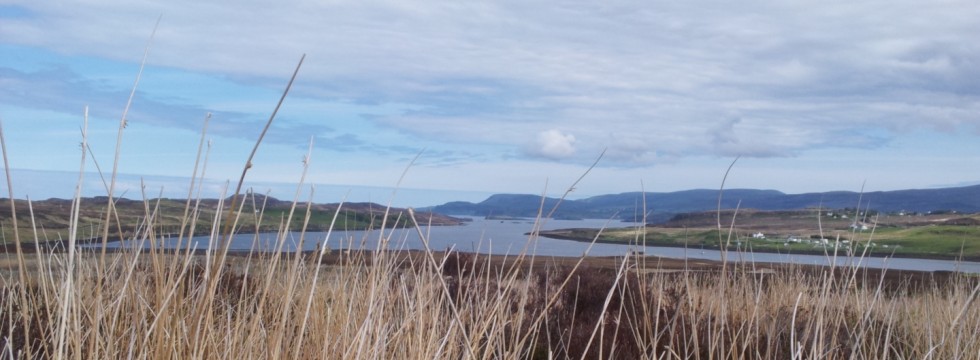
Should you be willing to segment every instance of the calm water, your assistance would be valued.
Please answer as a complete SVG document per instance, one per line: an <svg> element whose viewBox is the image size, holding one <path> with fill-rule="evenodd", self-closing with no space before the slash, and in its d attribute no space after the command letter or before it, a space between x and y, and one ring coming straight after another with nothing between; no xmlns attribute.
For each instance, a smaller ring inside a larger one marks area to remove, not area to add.
<svg viewBox="0 0 980 360"><path fill-rule="evenodd" d="M472 218L471 222L458 226L423 227L423 232L427 233L430 248L439 251L452 248L461 251L507 255L515 255L527 248L527 252L542 256L564 256L577 257L587 253L591 256L619 256L641 248L633 246L608 244L596 244L588 251L589 244L581 242L542 238L529 242L526 234L533 229L534 220L485 220L481 218ZM384 231L351 231L335 230L327 240L327 233L317 232L307 233L303 245L303 250L312 250L325 243L330 249L377 249L381 238L388 239L386 246L390 249L425 249L415 229L396 229ZM941 270L980 273L980 263L939 260L896 258L873 258L855 259L839 256L836 261L840 265L851 264L877 268L932 271ZM830 260L824 256L758 253L740 254L729 251L729 259L767 263L792 263L822 265L830 265ZM691 248L647 247L643 251L648 255L677 258L720 260L722 254L718 251ZM549 219L541 226L542 230L569 228L589 228L634 226L637 224L603 220L557 220ZM234 236L231 246L232 250L247 250L254 247L259 250L270 251L275 250L275 234L261 234L258 240L251 234ZM283 251L294 251L299 241L299 233L294 233L284 242ZM193 238L199 248L205 247L209 239L205 236ZM164 245L174 246L175 241Z"/></svg>

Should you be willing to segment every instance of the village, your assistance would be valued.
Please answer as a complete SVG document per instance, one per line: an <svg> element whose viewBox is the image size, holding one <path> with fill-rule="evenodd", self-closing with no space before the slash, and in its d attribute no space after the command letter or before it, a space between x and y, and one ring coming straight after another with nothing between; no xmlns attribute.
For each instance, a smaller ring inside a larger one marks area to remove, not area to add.
<svg viewBox="0 0 980 360"><path fill-rule="evenodd" d="M849 252L853 249L869 247L873 248L880 245L873 241L852 241L846 238L838 236L831 238L814 235L806 236L795 234L766 234L762 232L755 232L746 238L745 245L741 239L736 242L737 247L748 246L748 242L764 242L772 244L782 243L782 247L789 247L794 245L798 245ZM870 225L863 223L857 223L853 227L859 231L869 231ZM893 245L883 244L882 248L889 248ZM894 245L895 249L901 247L901 245Z"/></svg>

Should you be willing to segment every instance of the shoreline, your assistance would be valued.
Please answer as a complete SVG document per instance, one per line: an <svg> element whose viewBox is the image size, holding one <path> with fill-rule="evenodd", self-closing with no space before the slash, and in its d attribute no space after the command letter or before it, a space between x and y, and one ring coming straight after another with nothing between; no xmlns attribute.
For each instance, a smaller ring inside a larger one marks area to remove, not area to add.
<svg viewBox="0 0 980 360"><path fill-rule="evenodd" d="M876 258L898 258L911 259L934 260L959 261L980 262L980 256L957 256L933 254L924 254L892 253L884 254L880 252L869 252L863 257ZM751 252L772 254L789 255L830 255L828 252L816 250L800 250L789 252L782 252L763 249L752 249ZM721 251L720 247L716 245L708 245L701 248L693 248L686 245L678 244L648 243L647 247L682 248L697 250L705 249L715 251ZM553 239L589 243L594 241L591 239L586 239L559 234L542 232L537 235L543 237ZM619 241L601 240L595 240L596 243L630 246L638 246L635 244L630 244ZM847 256L847 254L838 252L837 257ZM736 251L736 249L730 249L727 251Z"/></svg>
<svg viewBox="0 0 980 360"><path fill-rule="evenodd" d="M69 239L63 239L59 240L47 240L35 242L33 241L21 241L21 247L26 252L32 252L37 250L38 246L47 249L52 249L58 247L67 247L69 243ZM15 242L7 242L5 243L0 243L0 253L11 253L17 250ZM102 237L91 237L93 238L76 239L76 244L80 245L97 244L102 242ZM211 234L211 230L201 230L187 236L189 238L201 236L207 236ZM130 239L124 239L116 235L110 235L105 243L115 243ZM318 227L308 227L304 232L327 232L328 228ZM158 237L167 237L174 238L180 234L172 233L155 234ZM395 229L410 229L410 226L398 227L394 225L386 226L386 230ZM430 226L460 226L452 224L433 224ZM261 231L262 234L273 233L277 230L271 229L267 231ZM368 229L348 229L351 231L364 231ZM245 233L238 232L233 235L240 235Z"/></svg>
<svg viewBox="0 0 980 360"><path fill-rule="evenodd" d="M718 260L690 259L680 259L648 255L631 257L634 263L643 265L630 271L662 273L667 276L680 276L693 273L714 274L747 272L756 276L770 276L781 273L799 273L806 276L821 277L829 273L844 274L848 271L856 271L861 275L856 278L859 283L869 282L876 287L881 280L886 286L898 288L911 284L948 283L961 277L976 278L973 274L950 271L903 270L895 269L833 267L822 265L787 263L748 263L732 262L726 267ZM431 254L437 258L455 257L457 262L485 264L491 268L504 269L517 266L527 271L559 271L568 270L578 266L580 259L575 257L543 256L525 257L519 260L516 256L436 251ZM332 251L324 256L320 265L330 267L361 262L370 264L377 253L373 250L353 250L349 251ZM624 256L595 256L582 259L580 271L608 270L615 271L620 268ZM227 260L229 269L238 268L249 262L272 258L272 253L251 253L247 251L229 251ZM409 267L413 264L426 264L429 255L423 250L390 250L384 255L403 259L402 266ZM17 265L14 259L0 257L0 271L16 271ZM300 252L305 263L316 263L319 253L314 250ZM166 249L155 254L166 256L184 256L182 251ZM207 250L199 249L193 251L189 256L200 258L208 255ZM97 248L80 252L79 256L97 256ZM279 253L281 259L291 259L296 253ZM34 256L27 258L29 270L34 268ZM116 254L124 251L123 248L108 249L108 253ZM156 256L147 250L143 256Z"/></svg>
<svg viewBox="0 0 980 360"><path fill-rule="evenodd" d="M980 262L980 257L957 257L933 255L895 254L883 255L879 253L870 253L864 256L870 258L895 258L933 260ZM640 258L670 264L676 263L699 264L708 266L721 265L721 260L690 258L677 258L644 253L639 255ZM34 242L22 242L22 248L25 253L36 253L39 246L50 251L64 252L68 244L68 240L50 240L35 244ZM789 255L814 255L819 256L830 255L820 250L783 252L754 249L750 252L759 253ZM706 246L702 248L692 248L688 246L677 244L650 244L649 247L684 248L694 251L705 249L715 251L719 250L719 246ZM543 233L538 236L554 239L584 243L589 243L593 241L557 234L549 234ZM826 267L826 265L816 265L758 261L754 264L766 264L783 267L792 265ZM6 253L11 254L16 252L15 246L12 242L0 245L0 253ZM540 259L578 259L578 256L562 256L536 255ZM100 238L77 239L77 244L97 244L101 242ZM619 245L630 245L619 241L595 240L596 243ZM587 259L621 258L623 256L586 256ZM228 254L248 254L250 250L230 250ZM374 249L353 249L346 252L374 252ZM494 257L503 255L491 255L479 253L461 252L460 253ZM107 242L116 243L122 241L117 237L110 237ZM172 253L179 249L166 248L157 250ZM422 250L388 250L395 252L418 252ZM304 250L300 253L309 254L316 253L318 250ZM914 271L930 273L933 271L921 270L894 270L898 271ZM194 254L205 254L207 250L197 249ZM107 248L111 252L121 251L121 248ZM203 232L192 236L207 235L211 232ZM334 249L334 253L345 252L344 250ZM844 257L848 255L839 253L837 257ZM96 247L84 247L88 249L101 249ZM287 251L282 254L295 254ZM443 251L432 251L438 254ZM729 261L735 263L740 263L736 261Z"/></svg>

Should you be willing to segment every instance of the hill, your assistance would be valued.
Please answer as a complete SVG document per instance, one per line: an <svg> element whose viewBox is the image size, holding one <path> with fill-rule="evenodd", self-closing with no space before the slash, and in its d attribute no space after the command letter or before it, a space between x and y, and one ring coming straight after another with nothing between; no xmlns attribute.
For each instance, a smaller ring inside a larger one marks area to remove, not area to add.
<svg viewBox="0 0 980 360"><path fill-rule="evenodd" d="M724 190L721 208L730 209L737 207L764 210L790 210L820 207L830 209L856 208L860 197L861 209L868 208L883 212L905 212L914 213L947 212L975 213L980 211L980 185L962 187L869 192L862 194L855 192L843 191L791 194L773 190L739 189ZM554 214L558 218L609 218L614 216L621 219L630 220L641 218L644 198L652 223L666 222L676 214L682 213L715 210L718 205L718 190L699 189L673 192L657 192L649 193L633 192L597 196L576 200L565 200ZM543 203L546 214L559 199L520 194L496 194L479 203L461 202L452 202L430 208L433 212L443 214L479 216L503 216L536 217Z"/></svg>
<svg viewBox="0 0 980 360"><path fill-rule="evenodd" d="M141 230L145 220L152 215L155 234L176 234L180 232L186 204L186 199L151 199L146 202L122 198L115 202L117 212L110 230L110 238L132 238ZM22 240L27 240L26 234L33 234L34 225L40 231L39 241L60 241L68 238L69 222L72 200L52 198L40 201L15 200L18 224ZM241 216L237 224L242 232L253 231L277 231L289 215L292 202L256 194L245 197ZM395 208L389 209L388 220L384 221L385 206L372 203L344 203L334 225L336 229L355 230L380 227L383 221L386 227L401 227L412 226L407 217L407 209ZM101 196L80 199L79 236L84 239L101 238L108 198ZM201 235L210 233L213 220L218 215L215 209L229 210L231 199L201 199L193 233ZM327 231L336 213L338 204L310 204L310 216L305 228L309 231ZM1 243L7 243L13 236L9 198L0 198L0 222L3 226ZM438 225L457 225L462 223L461 219L420 211L416 214L420 223ZM307 204L299 203L294 211L290 230L298 231L303 227Z"/></svg>

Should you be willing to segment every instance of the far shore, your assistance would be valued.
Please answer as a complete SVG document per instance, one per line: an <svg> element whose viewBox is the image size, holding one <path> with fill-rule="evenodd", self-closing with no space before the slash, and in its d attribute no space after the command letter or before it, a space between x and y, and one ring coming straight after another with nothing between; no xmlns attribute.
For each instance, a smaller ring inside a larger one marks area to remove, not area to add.
<svg viewBox="0 0 980 360"><path fill-rule="evenodd" d="M883 253L879 251L877 252L869 252L864 256L875 258L897 258L918 259L960 261L980 262L980 256L959 256L936 254L900 253ZM572 229L558 229L560 230L544 231L540 232L539 236L554 239L589 243L594 242L599 243L621 245L637 245L620 241L601 240L601 239L596 240L564 235L558 232ZM684 244L652 242L648 242L646 246L651 247L678 248L686 248L693 251L704 250L712 250L717 251L722 248L717 245L707 245L703 247L694 248ZM795 250L791 252L782 252L763 249L752 249L750 252L776 254L817 255L832 255L830 252L818 250ZM846 252L838 251L837 256L846 256ZM727 251L738 251L733 246Z"/></svg>
<svg viewBox="0 0 980 360"><path fill-rule="evenodd" d="M935 254L885 254L878 252L872 252L864 255L871 258L898 258L980 262L980 256L951 256ZM67 239L42 241L36 244L32 241L21 242L22 250L26 253L35 253L39 246L49 251L61 251L67 248L69 242ZM682 259L663 257L653 255L639 254L648 259L652 259L674 269L677 264L721 264L721 261L698 259ZM593 240L564 235L556 232L571 229L561 229L549 231L542 231L539 236L553 239L586 243L591 243ZM696 248L680 244L670 243L648 243L648 247L685 248L691 251L708 250L718 251L720 247L716 245L708 245ZM815 250L795 250L791 252L784 252L754 249L750 252L776 254L817 255L822 256L831 254L825 251ZM104 240L100 237L75 240L77 244L100 244ZM16 249L13 243L0 244L0 253L14 253ZM601 240L594 241L598 243L621 245L634 245L619 241ZM549 256L539 256L539 258L560 259L577 259L577 257ZM118 236L110 236L106 242L111 243L122 241ZM200 231L191 236L204 236L209 235L211 231ZM229 250L231 254L249 253L245 250ZM594 256L589 256L588 259L601 259L606 257ZM314 252L316 250L303 250L304 254ZM837 256L846 256L846 254L839 251ZM110 248L109 251L119 251L119 248ZM163 236L174 236L178 234L163 234ZM205 250L198 250L198 254L204 254ZM396 250L411 252L419 250ZM165 251L174 252L173 248ZM344 250L334 250L335 253ZM736 248L728 250L734 252ZM309 231L321 231L319 230L306 230Z"/></svg>

